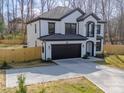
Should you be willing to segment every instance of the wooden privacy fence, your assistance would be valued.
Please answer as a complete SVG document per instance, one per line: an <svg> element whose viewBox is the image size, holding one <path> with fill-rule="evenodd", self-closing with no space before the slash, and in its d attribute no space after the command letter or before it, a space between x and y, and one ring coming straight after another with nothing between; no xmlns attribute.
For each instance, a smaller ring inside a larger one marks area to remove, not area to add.
<svg viewBox="0 0 124 93"><path fill-rule="evenodd" d="M0 61L13 62L23 62L32 60L41 59L41 48L39 47L35 47L37 48L26 48L12 49L0 49Z"/></svg>
<svg viewBox="0 0 124 93"><path fill-rule="evenodd" d="M111 45L107 44L109 45L104 45L104 52L110 54L124 54L124 45Z"/></svg>
<svg viewBox="0 0 124 93"><path fill-rule="evenodd" d="M23 40L0 40L0 44L22 44L23 42Z"/></svg>

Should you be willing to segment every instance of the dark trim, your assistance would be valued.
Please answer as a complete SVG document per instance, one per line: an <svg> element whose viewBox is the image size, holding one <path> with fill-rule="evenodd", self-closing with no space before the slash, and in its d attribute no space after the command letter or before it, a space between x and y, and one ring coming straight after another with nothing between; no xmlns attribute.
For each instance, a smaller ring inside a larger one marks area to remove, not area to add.
<svg viewBox="0 0 124 93"><path fill-rule="evenodd" d="M89 17L89 16L93 16L96 20L101 20L96 14L92 13L83 18L77 19L78 22L82 21ZM84 14L84 16L85 16L85 15ZM83 17L83 16L82 15L82 17Z"/></svg>
<svg viewBox="0 0 124 93"><path fill-rule="evenodd" d="M52 40L42 40L45 41L84 41L88 39L58 39L60 40L54 39L50 39Z"/></svg>
<svg viewBox="0 0 124 93"><path fill-rule="evenodd" d="M94 43L93 41L88 41L86 43L86 54L87 52L87 47L88 49L87 44L90 42L92 43L92 56L94 56L94 46L95 48Z"/></svg>
<svg viewBox="0 0 124 93"><path fill-rule="evenodd" d="M39 18L42 20L48 20L57 21L61 21L61 19L49 18Z"/></svg>

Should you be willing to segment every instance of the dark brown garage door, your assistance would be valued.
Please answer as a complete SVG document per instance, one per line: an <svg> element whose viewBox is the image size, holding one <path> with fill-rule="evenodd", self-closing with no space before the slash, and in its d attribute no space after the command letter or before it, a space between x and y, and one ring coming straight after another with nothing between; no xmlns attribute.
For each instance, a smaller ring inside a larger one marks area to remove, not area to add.
<svg viewBox="0 0 124 93"><path fill-rule="evenodd" d="M72 58L76 58L81 57L81 44L63 44L59 45L52 45L52 59L61 59Z"/></svg>

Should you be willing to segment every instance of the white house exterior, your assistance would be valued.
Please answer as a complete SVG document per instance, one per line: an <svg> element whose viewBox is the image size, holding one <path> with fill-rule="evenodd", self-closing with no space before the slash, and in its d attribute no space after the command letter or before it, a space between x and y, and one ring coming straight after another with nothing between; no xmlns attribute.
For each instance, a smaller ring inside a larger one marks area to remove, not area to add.
<svg viewBox="0 0 124 93"><path fill-rule="evenodd" d="M84 13L81 9L77 8L72 10L72 9L65 7L61 7L59 6L52 10L43 14L40 16L28 22L27 29L27 41L28 47L42 47L42 57L40 57L44 60L52 59L56 59L71 58L82 57L87 54L90 56L96 56L97 53L102 53L103 49L103 44L104 30L104 26L105 22L100 19L94 14L92 13L88 14Z"/></svg>

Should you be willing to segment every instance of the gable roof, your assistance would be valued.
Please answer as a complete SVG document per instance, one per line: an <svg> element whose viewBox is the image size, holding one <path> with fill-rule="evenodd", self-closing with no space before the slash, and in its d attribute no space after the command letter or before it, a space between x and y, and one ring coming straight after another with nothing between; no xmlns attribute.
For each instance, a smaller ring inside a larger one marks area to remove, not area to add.
<svg viewBox="0 0 124 93"><path fill-rule="evenodd" d="M37 21L41 19L42 20L47 20L60 21L67 16L71 14L76 11L79 11L82 15L78 18L77 19L78 22L82 21L89 17L89 16L93 16L97 21L99 23L106 23L106 21L101 20L97 15L93 13L90 13L86 14L88 13L85 14L80 8L72 9L71 9L67 7L65 7L59 6L55 8L47 12L46 12L39 16L27 22L28 25L29 23Z"/></svg>
<svg viewBox="0 0 124 93"><path fill-rule="evenodd" d="M67 7L65 7L59 6L55 8L47 12L46 12L39 16L30 21L26 22L29 23L36 21L40 19L45 20L53 20L58 21L62 20L62 19L76 11L79 11L82 15L86 14L79 8L73 9L71 9Z"/></svg>
<svg viewBox="0 0 124 93"><path fill-rule="evenodd" d="M89 13L84 15L83 15L78 18L77 21L82 21L87 18L87 17L92 16L98 21L98 20L102 20L95 14L93 13Z"/></svg>
<svg viewBox="0 0 124 93"><path fill-rule="evenodd" d="M58 41L71 40L75 40L73 41L78 40L87 40L87 38L81 35L75 34L77 35L67 35L61 34L57 33L59 34L48 35L40 37L39 39L45 41Z"/></svg>

